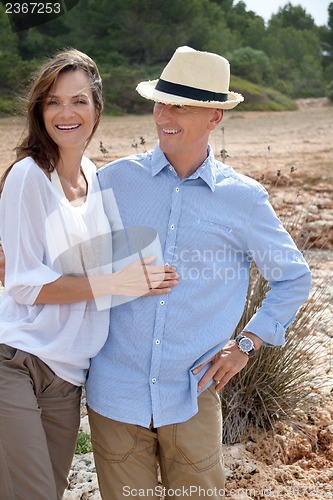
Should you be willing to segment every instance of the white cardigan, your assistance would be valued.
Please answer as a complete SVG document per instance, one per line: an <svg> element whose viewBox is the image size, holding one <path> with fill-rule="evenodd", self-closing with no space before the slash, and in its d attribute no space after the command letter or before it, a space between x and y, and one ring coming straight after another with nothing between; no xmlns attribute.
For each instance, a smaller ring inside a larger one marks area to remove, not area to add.
<svg viewBox="0 0 333 500"><path fill-rule="evenodd" d="M57 304L33 305L43 285L57 280L61 275L71 274L84 275L111 272L112 264L112 246L110 226L105 215L94 164L84 156L82 163L82 168L88 183L88 192L84 205L73 207L65 197L56 174L52 174L52 183L31 158L25 158L14 165L7 178L0 202L0 232L6 257L6 288L0 299L0 342L38 356L60 377L76 385L84 383L90 360L102 347L108 334L110 298L70 304Z"/></svg>

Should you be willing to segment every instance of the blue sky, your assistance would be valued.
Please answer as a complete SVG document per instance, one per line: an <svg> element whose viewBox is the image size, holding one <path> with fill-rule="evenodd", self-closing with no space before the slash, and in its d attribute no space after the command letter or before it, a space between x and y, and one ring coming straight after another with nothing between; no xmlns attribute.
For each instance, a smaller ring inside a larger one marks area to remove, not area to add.
<svg viewBox="0 0 333 500"><path fill-rule="evenodd" d="M284 6L289 2L293 5L301 5L304 9L309 14L314 18L316 25L327 25L328 19L328 6L333 0L243 0L247 7L247 10L251 10L265 19L263 20L268 21L272 14L276 14L279 8ZM235 4L239 2L234 2Z"/></svg>

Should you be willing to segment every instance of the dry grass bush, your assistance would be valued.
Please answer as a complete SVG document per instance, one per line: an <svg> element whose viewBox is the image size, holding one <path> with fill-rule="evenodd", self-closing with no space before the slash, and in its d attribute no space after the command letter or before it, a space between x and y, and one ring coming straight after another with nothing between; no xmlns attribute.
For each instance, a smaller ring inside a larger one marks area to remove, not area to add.
<svg viewBox="0 0 333 500"><path fill-rule="evenodd" d="M331 369L327 358L331 355L332 325L328 312L327 290L333 283L332 278L323 279L314 277L312 291L308 300L299 310L294 321L287 331L285 347L262 347L257 355L249 360L247 366L230 381L220 394L224 418L224 444L231 444L242 441L250 436L256 436L269 430L274 430L275 421L287 421L293 424L295 429L299 429L305 412L311 412L311 408L320 398L318 387L324 383L324 375ZM279 207L284 214L281 219L285 227L292 235L297 245L305 255L311 267L318 251L311 251L314 245L318 248L306 227L306 213L295 209L297 199L294 206L283 206ZM253 265L245 310L234 335L240 333L248 321L259 307L268 289L267 282ZM282 172L277 171L275 188ZM283 189L288 190L288 185ZM296 198L300 197L298 192Z"/></svg>

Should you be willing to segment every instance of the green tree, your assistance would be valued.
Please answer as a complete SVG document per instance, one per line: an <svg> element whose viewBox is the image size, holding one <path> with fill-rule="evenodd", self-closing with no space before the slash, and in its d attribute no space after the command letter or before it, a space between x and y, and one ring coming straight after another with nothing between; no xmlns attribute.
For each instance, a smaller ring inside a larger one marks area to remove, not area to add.
<svg viewBox="0 0 333 500"><path fill-rule="evenodd" d="M332 88L333 76L333 3L330 3L328 9L328 22L327 26L321 26L319 29L319 34L321 42L322 50L322 54L324 73L324 79L326 84L330 84L330 89ZM331 96L331 89L329 93Z"/></svg>
<svg viewBox="0 0 333 500"><path fill-rule="evenodd" d="M329 25L317 27L309 14L300 6L294 7L289 3L274 16L266 26L262 18L246 8L245 1L226 0L125 0L81 0L64 15L39 26L13 33L5 13L4 2L0 2L0 89L4 96L14 95L32 69L49 55L60 49L74 47L85 52L95 59L105 77L108 96L117 98L117 105L111 105L115 110L120 104L127 110L141 110L139 103L130 90L141 74L154 79L158 74L177 46L189 45L199 50L211 51L231 58L232 72L256 82L267 83L291 96L324 95L324 84L329 84L333 78L333 2L329 7ZM112 74L117 74L121 87L113 79Z"/></svg>
<svg viewBox="0 0 333 500"><path fill-rule="evenodd" d="M19 105L17 101L17 96L25 91L25 85L35 65L35 60L23 61L19 52L19 46L17 34L12 32L8 17L5 12L4 6L0 4L0 91L0 116L4 114L12 114L17 112Z"/></svg>
<svg viewBox="0 0 333 500"><path fill-rule="evenodd" d="M18 55L17 39L14 33L12 32L7 14L5 12L5 8L0 2L0 56L6 54L10 56Z"/></svg>
<svg viewBox="0 0 333 500"><path fill-rule="evenodd" d="M212 2L209 0L200 1L197 7L197 15L192 18L189 28L191 34L188 40L188 44L199 50L204 50L218 53L222 55L230 51L236 47L240 46L240 40L238 34L230 29L227 24L227 17L216 3Z"/></svg>
<svg viewBox="0 0 333 500"><path fill-rule="evenodd" d="M281 12L272 18L268 27L265 42L265 51L272 61L272 66L278 81L288 81L292 97L320 96L324 94L322 59L322 53L320 40L318 30L307 29L303 28L296 28L289 24L290 17L287 16L288 23L284 17L285 11ZM301 8L296 10L302 19L306 15ZM305 23L300 21L296 26L303 26Z"/></svg>
<svg viewBox="0 0 333 500"><path fill-rule="evenodd" d="M291 78L294 88L293 93L294 97L319 97L325 95L325 88L323 80L323 70L319 60L311 55L305 55L302 60L301 64L291 72Z"/></svg>
<svg viewBox="0 0 333 500"><path fill-rule="evenodd" d="M222 7L225 13L228 27L233 33L237 33L240 42L238 46L249 46L256 49L261 50L265 33L265 25L263 19L252 11L246 11L246 5L242 0L234 6L228 8Z"/></svg>
<svg viewBox="0 0 333 500"><path fill-rule="evenodd" d="M311 15L307 13L305 9L299 5L300 6L293 6L290 2L284 7L279 9L278 13L272 16L269 23L270 27L274 27L279 29L292 27L297 30L316 30L316 26L314 20Z"/></svg>
<svg viewBox="0 0 333 500"><path fill-rule="evenodd" d="M93 57L97 53L102 53L107 60L110 54L112 59L123 57L131 64L155 65L168 59L176 46L187 43L191 23L197 12L201 0L171 0L167 3L161 0L112 0L112 2L91 0L81 0L79 6L69 13L67 22L71 22L72 11L77 10L76 22L73 30L76 39L83 38L86 49Z"/></svg>
<svg viewBox="0 0 333 500"><path fill-rule="evenodd" d="M324 37L325 47L325 51L326 51L329 58L330 58L330 62L333 62L333 2L329 4L328 11L328 28L326 32Z"/></svg>
<svg viewBox="0 0 333 500"><path fill-rule="evenodd" d="M266 29L265 27L264 20L260 16L256 16L248 19L247 27L244 31L243 36L243 42L244 46L248 46L254 49L260 50L264 50L265 46Z"/></svg>

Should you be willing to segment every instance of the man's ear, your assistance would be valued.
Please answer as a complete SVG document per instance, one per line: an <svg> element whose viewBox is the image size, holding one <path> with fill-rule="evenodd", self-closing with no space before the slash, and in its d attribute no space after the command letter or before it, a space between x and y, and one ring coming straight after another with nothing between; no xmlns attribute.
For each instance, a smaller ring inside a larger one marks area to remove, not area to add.
<svg viewBox="0 0 333 500"><path fill-rule="evenodd" d="M214 109L210 121L210 127L209 127L211 131L215 129L221 121L223 117L223 109Z"/></svg>

